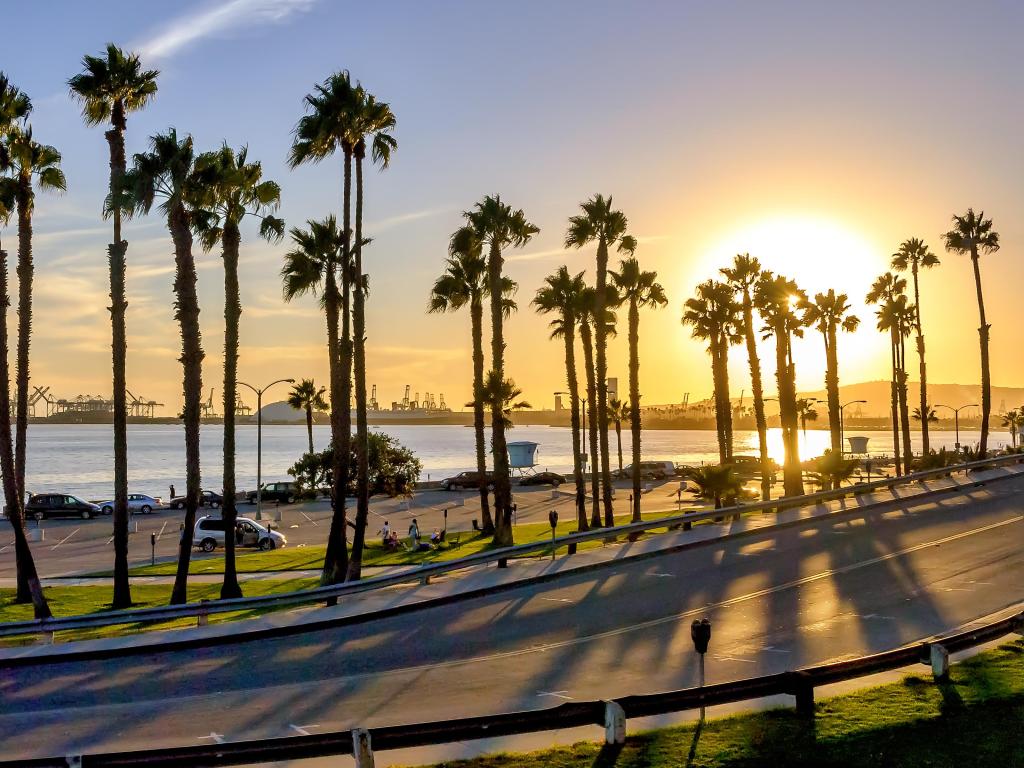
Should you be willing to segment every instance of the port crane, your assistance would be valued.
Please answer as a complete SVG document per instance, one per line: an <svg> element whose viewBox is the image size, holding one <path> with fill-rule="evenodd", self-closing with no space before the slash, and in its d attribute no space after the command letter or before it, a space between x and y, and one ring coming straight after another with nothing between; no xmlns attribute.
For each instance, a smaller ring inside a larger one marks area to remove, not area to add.
<svg viewBox="0 0 1024 768"><path fill-rule="evenodd" d="M138 418L153 418L155 415L155 407L164 407L164 404L151 400L147 400L143 397L137 397L131 391L126 389L126 393L129 399L128 408L128 416Z"/></svg>
<svg viewBox="0 0 1024 768"><path fill-rule="evenodd" d="M209 398L206 402L200 402L201 413L200 414L201 418L210 418L216 416L213 405L214 389L211 387Z"/></svg>

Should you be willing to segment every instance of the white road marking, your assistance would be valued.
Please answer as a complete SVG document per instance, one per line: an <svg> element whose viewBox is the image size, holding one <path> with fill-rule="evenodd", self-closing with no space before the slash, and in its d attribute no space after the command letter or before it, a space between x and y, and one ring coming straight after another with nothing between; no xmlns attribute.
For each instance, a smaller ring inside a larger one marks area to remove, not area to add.
<svg viewBox="0 0 1024 768"><path fill-rule="evenodd" d="M156 536L156 540L159 541L169 521L165 520Z"/></svg>
<svg viewBox="0 0 1024 768"><path fill-rule="evenodd" d="M652 577L661 578L675 578L675 575L670 573L656 572L645 574Z"/></svg>
<svg viewBox="0 0 1024 768"><path fill-rule="evenodd" d="M5 551L12 546L13 546L14 542L12 541L2 547L0 547L0 553L4 552Z"/></svg>
<svg viewBox="0 0 1024 768"><path fill-rule="evenodd" d="M714 655L713 658L720 661L730 661L746 663L752 664L757 663L753 660L747 659L734 657L730 656L724 656Z"/></svg>
<svg viewBox="0 0 1024 768"><path fill-rule="evenodd" d="M51 550L55 550L64 543L77 533L81 529L77 528L67 536L52 547L51 546Z"/></svg>
<svg viewBox="0 0 1024 768"><path fill-rule="evenodd" d="M572 603L573 601L567 598L556 598L542 597L541 600L553 602L566 603Z"/></svg>
<svg viewBox="0 0 1024 768"><path fill-rule="evenodd" d="M112 534L111 537L107 540L106 544L108 545L113 541L114 537Z"/></svg>
<svg viewBox="0 0 1024 768"><path fill-rule="evenodd" d="M310 517L306 512L302 511L299 512L314 526L318 527L319 524Z"/></svg>
<svg viewBox="0 0 1024 768"><path fill-rule="evenodd" d="M567 690L562 690L560 691L554 691L550 692L538 691L537 696L540 697L548 696L565 700L572 700L572 697L567 695Z"/></svg>
<svg viewBox="0 0 1024 768"><path fill-rule="evenodd" d="M874 612L869 614L865 614L860 616L860 618L872 620L876 619L879 620L895 620L895 617L876 614Z"/></svg>
<svg viewBox="0 0 1024 768"><path fill-rule="evenodd" d="M210 739L215 743L220 744L224 743L224 735L211 731L212 732L208 735L197 737L199 740Z"/></svg>
<svg viewBox="0 0 1024 768"><path fill-rule="evenodd" d="M311 735L307 729L311 728L315 728L319 727L319 724L309 724L301 726L290 724L289 728L297 733L302 736L307 736Z"/></svg>

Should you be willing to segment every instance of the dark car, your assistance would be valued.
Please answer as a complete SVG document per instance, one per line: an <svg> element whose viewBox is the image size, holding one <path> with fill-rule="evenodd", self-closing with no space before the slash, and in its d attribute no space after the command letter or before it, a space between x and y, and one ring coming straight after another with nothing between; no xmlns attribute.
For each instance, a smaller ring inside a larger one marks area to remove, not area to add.
<svg viewBox="0 0 1024 768"><path fill-rule="evenodd" d="M553 472L544 471L526 475L520 479L519 484L527 486L534 485L550 485L557 488L561 483L565 482L564 476Z"/></svg>
<svg viewBox="0 0 1024 768"><path fill-rule="evenodd" d="M475 471L467 471L441 481L441 487L445 490L470 489L478 489L480 484L480 473ZM494 486L493 480L494 480L493 472L486 472L485 474L488 490L492 490Z"/></svg>
<svg viewBox="0 0 1024 768"><path fill-rule="evenodd" d="M762 469L762 465L759 457L747 455L734 455L727 463L732 466L737 475L743 480L753 480L761 477ZM774 479L778 465L769 459L769 474L770 478Z"/></svg>
<svg viewBox="0 0 1024 768"><path fill-rule="evenodd" d="M282 482L267 483L263 484L262 489L261 497L263 501L276 501L290 504L295 502L298 494L298 483L293 481L280 481ZM246 496L248 503L253 504L257 502L257 491L249 491Z"/></svg>
<svg viewBox="0 0 1024 768"><path fill-rule="evenodd" d="M68 494L54 494L33 495L26 506L25 511L27 517L34 517L40 519L55 517L75 517L87 520L98 515L102 514L102 509L97 505Z"/></svg>
<svg viewBox="0 0 1024 768"><path fill-rule="evenodd" d="M200 496L200 502L199 506L204 507L218 508L222 505L223 501L222 495L212 491L206 490L202 490ZM178 496L171 499L170 506L173 509L184 509L186 502L186 496Z"/></svg>

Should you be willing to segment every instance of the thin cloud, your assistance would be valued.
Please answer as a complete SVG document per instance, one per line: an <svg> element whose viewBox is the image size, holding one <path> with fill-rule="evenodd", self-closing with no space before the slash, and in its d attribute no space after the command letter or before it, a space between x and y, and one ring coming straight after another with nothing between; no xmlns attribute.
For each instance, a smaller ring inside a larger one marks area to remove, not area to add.
<svg viewBox="0 0 1024 768"><path fill-rule="evenodd" d="M148 40L135 47L145 60L167 59L197 41L248 27L282 23L295 14L307 12L317 0L230 0L228 2L213 6L208 4L201 9L175 18Z"/></svg>
<svg viewBox="0 0 1024 768"><path fill-rule="evenodd" d="M529 261L549 258L555 256L569 256L574 253L563 248L558 248L549 250L526 253L518 253L505 257L505 261Z"/></svg>
<svg viewBox="0 0 1024 768"><path fill-rule="evenodd" d="M368 223L365 228L368 233L377 232L395 227L410 222L449 213L458 209L452 207L446 207L442 208L434 208L397 215L381 219L377 221Z"/></svg>

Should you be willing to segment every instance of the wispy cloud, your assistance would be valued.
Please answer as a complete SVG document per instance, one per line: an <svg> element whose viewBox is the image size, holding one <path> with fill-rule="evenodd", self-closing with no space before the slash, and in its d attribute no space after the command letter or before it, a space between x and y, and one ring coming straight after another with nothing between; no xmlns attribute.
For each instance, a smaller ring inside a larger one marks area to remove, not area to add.
<svg viewBox="0 0 1024 768"><path fill-rule="evenodd" d="M385 218L372 222L368 222L365 227L367 233L371 234L415 221L452 212L459 209L451 206L446 207L433 208L401 214Z"/></svg>
<svg viewBox="0 0 1024 768"><path fill-rule="evenodd" d="M135 47L143 56L145 60L167 59L199 40L220 35L247 27L281 23L296 14L306 12L315 4L316 0L230 0L214 5L207 3L198 9L174 18L153 36Z"/></svg>
<svg viewBox="0 0 1024 768"><path fill-rule="evenodd" d="M556 256L569 256L573 253L563 248L557 248L542 251L523 253L515 253L504 258L508 261L527 261L544 259Z"/></svg>

